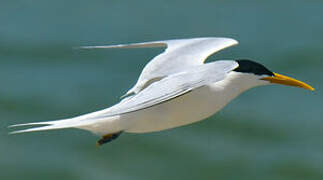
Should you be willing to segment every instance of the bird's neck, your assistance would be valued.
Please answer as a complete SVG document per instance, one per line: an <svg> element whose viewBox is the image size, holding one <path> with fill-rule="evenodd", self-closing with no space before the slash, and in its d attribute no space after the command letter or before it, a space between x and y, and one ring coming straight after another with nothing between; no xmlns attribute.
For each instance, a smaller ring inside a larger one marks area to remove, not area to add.
<svg viewBox="0 0 323 180"><path fill-rule="evenodd" d="M251 73L242 73L233 71L228 74L226 79L228 80L228 86L232 88L237 89L241 93L249 89L259 86L268 85L269 83L260 79L260 77Z"/></svg>
<svg viewBox="0 0 323 180"><path fill-rule="evenodd" d="M221 91L223 101L230 101L245 91L254 87L265 85L268 84L264 81L259 80L259 77L252 74L243 73L231 71L224 80L220 81L215 84L215 87L217 91Z"/></svg>

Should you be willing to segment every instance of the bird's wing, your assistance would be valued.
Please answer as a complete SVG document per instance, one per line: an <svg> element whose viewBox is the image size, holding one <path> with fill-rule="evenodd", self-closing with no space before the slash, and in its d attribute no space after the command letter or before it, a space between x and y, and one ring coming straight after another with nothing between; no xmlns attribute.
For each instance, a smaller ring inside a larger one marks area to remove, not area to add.
<svg viewBox="0 0 323 180"><path fill-rule="evenodd" d="M171 74L183 71L189 67L203 64L207 57L221 50L239 43L235 40L230 38L223 38L208 37L204 38L180 39L150 42L127 44L104 46L89 46L81 47L86 49L99 48L136 48L159 47L167 47L165 51L152 59L145 67L142 72L135 86L128 91L126 95L133 93L137 93L147 87L154 82L158 81Z"/></svg>
<svg viewBox="0 0 323 180"><path fill-rule="evenodd" d="M136 111L151 107L158 104L162 103L190 92L191 91L198 88L224 79L229 72L238 67L238 63L235 61L217 61L214 62L190 68L189 71L174 74L152 84L137 94L126 98L116 105L106 109L99 111L83 115L73 118L61 120L41 122L13 125L12 127L42 125L47 125L42 127L35 127L11 132L11 134L38 131L68 128L77 128L89 130L95 133L101 133L95 128L101 123L113 116Z"/></svg>
<svg viewBox="0 0 323 180"><path fill-rule="evenodd" d="M229 72L238 67L238 63L234 61L218 61L210 63L191 68L191 72L183 72L171 75L159 81L152 84L148 87L141 91L137 94L125 100L101 113L95 118L99 118L112 116L127 113L136 111L150 107L180 96L185 94L195 89L211 83L223 80Z"/></svg>

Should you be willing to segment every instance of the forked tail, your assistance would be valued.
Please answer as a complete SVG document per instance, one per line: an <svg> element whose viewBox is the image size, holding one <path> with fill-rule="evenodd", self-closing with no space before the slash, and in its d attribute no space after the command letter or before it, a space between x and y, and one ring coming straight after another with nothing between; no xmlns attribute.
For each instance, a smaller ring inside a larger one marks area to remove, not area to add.
<svg viewBox="0 0 323 180"><path fill-rule="evenodd" d="M111 141L117 138L123 132L122 130L117 128L112 125L114 120L118 120L120 118L117 116L115 116L103 118L96 117L96 118L91 117L90 119L88 115L86 116L81 116L73 118L53 121L41 122L28 123L24 124L20 124L9 126L9 128L24 126L33 126L44 125L46 126L28 128L23 130L19 130L11 132L10 134L15 134L28 132L41 131L58 129L71 128L75 128L87 130L99 135L103 135L101 139L97 142L97 145L101 145Z"/></svg>
<svg viewBox="0 0 323 180"><path fill-rule="evenodd" d="M31 126L46 125L41 127L36 127L28 128L23 130L19 130L11 132L9 133L11 134L15 134L28 132L41 131L58 129L69 128L81 128L81 130L83 126L89 125L90 122L86 120L83 120L83 121L76 117L76 118L67 119L52 121L42 122L38 122L22 124L12 125L8 127L10 128L24 126Z"/></svg>

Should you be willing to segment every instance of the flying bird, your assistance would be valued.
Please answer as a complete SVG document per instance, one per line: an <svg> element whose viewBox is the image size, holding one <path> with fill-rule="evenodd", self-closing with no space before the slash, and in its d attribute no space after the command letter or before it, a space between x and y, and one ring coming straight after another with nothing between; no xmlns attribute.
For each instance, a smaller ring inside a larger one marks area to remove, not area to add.
<svg viewBox="0 0 323 180"><path fill-rule="evenodd" d="M102 46L89 46L81 47L86 49L105 48L143 48L162 47L166 48L164 52L155 57L145 66L136 83L124 96L120 102L111 107L95 112L71 118L61 120L41 122L13 125L9 127L47 125L40 127L33 127L28 129L11 132L12 134L36 131L70 128L76 128L90 131L102 137L97 143L99 145L109 142L117 138L122 132L135 133L144 133L164 130L189 124L200 121L214 114L220 110L233 99L243 92L254 87L275 84L279 84L298 87L313 91L315 89L303 82L271 71L261 64L251 60L242 59L232 60L220 60L208 63L204 63L208 56L228 47L238 44L236 40L229 38L208 37L205 38L180 39L116 45Z"/></svg>

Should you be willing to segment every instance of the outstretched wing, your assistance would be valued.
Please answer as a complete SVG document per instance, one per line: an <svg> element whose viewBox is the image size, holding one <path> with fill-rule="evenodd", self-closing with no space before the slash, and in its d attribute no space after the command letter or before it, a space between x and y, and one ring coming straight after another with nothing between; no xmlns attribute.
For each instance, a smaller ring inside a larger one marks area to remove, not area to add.
<svg viewBox="0 0 323 180"><path fill-rule="evenodd" d="M190 68L191 72L182 72L171 75L159 81L152 84L132 97L129 98L122 101L118 104L108 109L103 113L94 118L99 118L117 115L132 112L150 107L164 102L177 97L185 94L195 89L211 83L217 82L223 80L229 72L238 67L238 63L234 61L218 61Z"/></svg>
<svg viewBox="0 0 323 180"><path fill-rule="evenodd" d="M165 51L152 59L145 67L142 72L135 86L128 91L126 95L133 93L137 93L147 87L154 82L158 81L164 78L169 75L179 72L185 71L187 68L203 64L207 57L221 50L239 43L236 40L228 38L220 38L208 37L206 38L200 38L184 39L170 40L149 42L128 44L115 45L107 46L88 46L82 47L87 49L98 48L136 48L159 47L167 47Z"/></svg>

